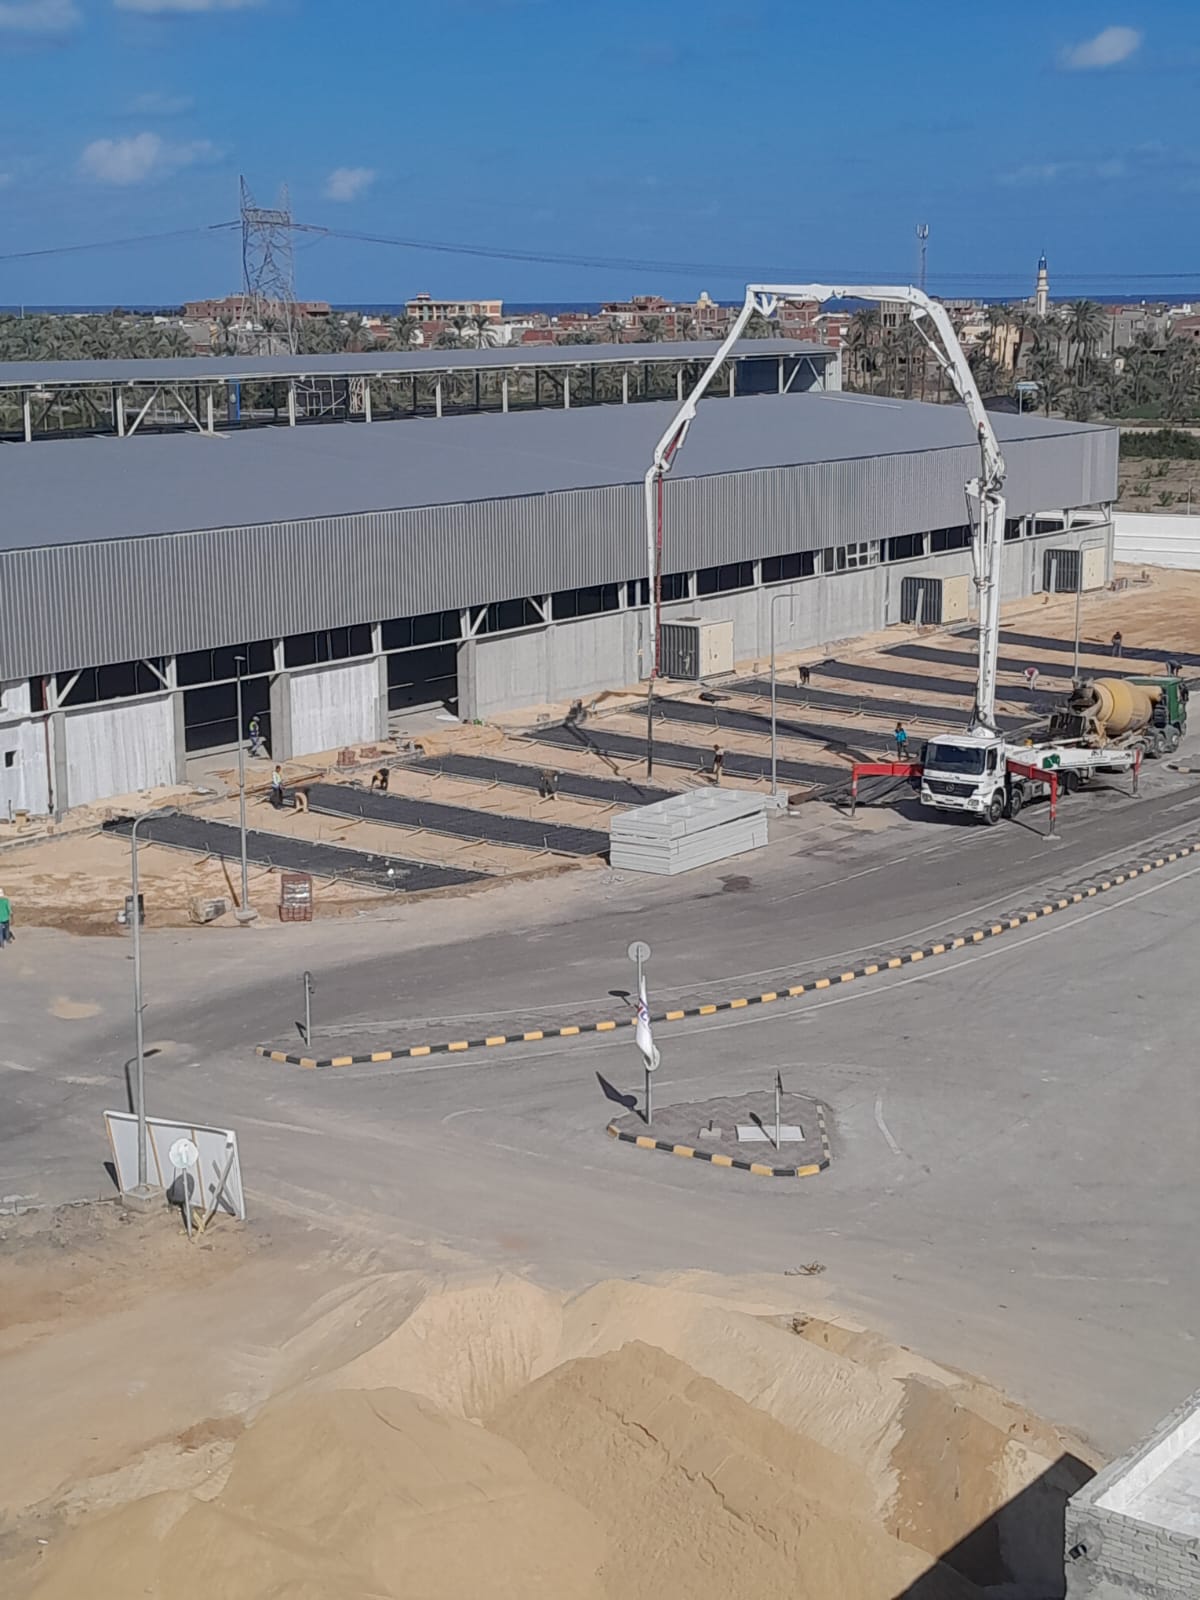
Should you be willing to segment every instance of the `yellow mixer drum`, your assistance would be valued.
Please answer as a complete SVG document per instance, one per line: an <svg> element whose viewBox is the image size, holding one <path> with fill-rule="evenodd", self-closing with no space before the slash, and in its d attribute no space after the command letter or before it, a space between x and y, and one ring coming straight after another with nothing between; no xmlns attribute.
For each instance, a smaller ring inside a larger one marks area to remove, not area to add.
<svg viewBox="0 0 1200 1600"><path fill-rule="evenodd" d="M1118 735L1142 728L1152 722L1154 706L1163 695L1161 687L1137 685L1123 679L1102 678L1091 682L1088 686L1094 697L1092 711L1098 723L1102 724L1109 735Z"/></svg>

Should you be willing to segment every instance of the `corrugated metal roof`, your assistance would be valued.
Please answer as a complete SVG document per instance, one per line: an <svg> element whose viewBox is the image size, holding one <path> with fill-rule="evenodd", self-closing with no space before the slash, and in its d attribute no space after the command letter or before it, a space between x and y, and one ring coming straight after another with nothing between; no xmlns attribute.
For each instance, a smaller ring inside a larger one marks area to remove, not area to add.
<svg viewBox="0 0 1200 1600"><path fill-rule="evenodd" d="M658 361L708 360L720 346L717 340L695 340L629 344L517 345L478 349L421 349L408 352L341 353L332 355L202 356L155 359L0 362L0 388L98 384L105 385L187 384L297 378L354 377L466 370L507 370L568 365L636 364ZM833 356L828 346L783 338L740 340L734 350L737 359L785 355Z"/></svg>
<svg viewBox="0 0 1200 1600"><path fill-rule="evenodd" d="M192 434L146 438L135 445L109 436L0 449L0 549L12 550L435 506L459 505L641 483L655 444L675 412L673 402L327 427L266 429L210 436ZM832 393L809 393L704 403L671 475L673 481L770 468L924 453L974 444L974 432L963 408ZM1001 443L1107 433L1103 428L1035 417L997 416L993 418Z"/></svg>

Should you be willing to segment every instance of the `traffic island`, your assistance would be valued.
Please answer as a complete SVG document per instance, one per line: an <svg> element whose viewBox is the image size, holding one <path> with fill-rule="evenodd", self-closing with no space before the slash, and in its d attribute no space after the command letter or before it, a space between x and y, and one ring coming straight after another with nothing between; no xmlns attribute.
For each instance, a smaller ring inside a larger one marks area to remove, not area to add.
<svg viewBox="0 0 1200 1600"><path fill-rule="evenodd" d="M654 1108L653 1125L647 1126L639 1109L611 1119L606 1130L611 1137L640 1149L656 1151L762 1176L789 1178L813 1177L830 1166L831 1154L825 1106L816 1099L784 1093L780 1103L781 1140L776 1148L776 1103L773 1091L764 1091L697 1102L685 1102ZM751 1130L755 1138L739 1137L738 1129Z"/></svg>

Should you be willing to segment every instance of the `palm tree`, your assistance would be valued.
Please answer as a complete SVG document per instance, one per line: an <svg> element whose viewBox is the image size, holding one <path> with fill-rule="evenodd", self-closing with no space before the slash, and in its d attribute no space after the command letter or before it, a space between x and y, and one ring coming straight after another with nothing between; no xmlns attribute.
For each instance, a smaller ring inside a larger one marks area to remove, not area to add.
<svg viewBox="0 0 1200 1600"><path fill-rule="evenodd" d="M1049 417L1052 409L1061 399L1066 386L1066 376L1055 352L1047 342L1037 344L1029 365L1030 376L1039 385L1039 396L1043 405L1045 415Z"/></svg>
<svg viewBox="0 0 1200 1600"><path fill-rule="evenodd" d="M1101 340L1106 324L1106 315L1102 307L1090 300L1083 299L1069 303L1064 319L1064 330L1069 346L1074 345L1075 359L1068 363L1073 379L1077 374L1085 386L1090 380L1092 357Z"/></svg>
<svg viewBox="0 0 1200 1600"><path fill-rule="evenodd" d="M1018 302L1009 308L1009 323L1016 335L1013 351L1013 373L1019 375L1022 359L1028 343L1036 343L1040 322L1031 306L1024 302Z"/></svg>
<svg viewBox="0 0 1200 1600"><path fill-rule="evenodd" d="M756 309L751 315L741 337L755 339L775 337L778 331L774 322Z"/></svg>
<svg viewBox="0 0 1200 1600"><path fill-rule="evenodd" d="M665 329L665 320L660 314L646 314L639 319L639 336L637 342L655 342L662 339Z"/></svg>
<svg viewBox="0 0 1200 1600"><path fill-rule="evenodd" d="M388 326L385 345L388 350L405 351L412 349L415 334L419 331L419 324L415 318L406 313L391 320Z"/></svg>
<svg viewBox="0 0 1200 1600"><path fill-rule="evenodd" d="M847 331L846 344L850 370L847 375L852 387L871 389L871 376L874 371L879 317L877 309L870 308L852 314Z"/></svg>
<svg viewBox="0 0 1200 1600"><path fill-rule="evenodd" d="M619 316L614 316L609 319L606 329L612 343L624 343L625 325Z"/></svg>
<svg viewBox="0 0 1200 1600"><path fill-rule="evenodd" d="M694 315L689 312L682 312L676 320L676 336L679 340L688 341L696 339L699 333L699 324Z"/></svg>
<svg viewBox="0 0 1200 1600"><path fill-rule="evenodd" d="M990 357L996 365L1006 365L1005 358L1007 351L1007 331L1011 324L1011 311L1007 305L993 304L987 307L986 315L989 329L987 344Z"/></svg>

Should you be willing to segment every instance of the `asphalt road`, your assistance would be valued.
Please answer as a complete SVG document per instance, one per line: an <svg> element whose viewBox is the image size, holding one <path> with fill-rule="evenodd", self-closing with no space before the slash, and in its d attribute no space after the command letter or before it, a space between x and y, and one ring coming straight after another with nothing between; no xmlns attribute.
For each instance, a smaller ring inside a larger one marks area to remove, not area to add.
<svg viewBox="0 0 1200 1600"><path fill-rule="evenodd" d="M462 1019L555 1017L620 1003L608 994L631 979L624 946L636 935L652 944L651 988L659 1004L912 938L924 939L1126 858L1148 838L1200 833L1200 789L1156 771L1140 803L1115 788L1064 810L1060 845L1021 825L988 830L938 821L777 823L768 852L676 880L651 883L603 870L395 910L387 919L232 931L147 932L145 949L150 1110L238 1127L251 1205L364 1241L500 1263L567 1283L680 1268L779 1272L820 1259L832 1303L902 1342L985 1376L1112 1451L1121 1448L1194 1386L1200 1296L1194 1272L1194 973L1200 948L1193 908L1200 865L1182 863L1081 908L955 957L779 1007L661 1028L660 1104L768 1084L777 1067L795 1092L819 1094L830 1107L837 1160L828 1174L796 1184L751 1178L615 1144L602 1134L612 1092L637 1091L641 1076L628 1033L315 1074L255 1059L255 1040L294 1031L300 969L315 971L318 1044L388 1032L469 1032ZM0 1079L0 1195L46 1204L104 1190L101 1110L122 1103L131 1032L128 945L27 932L0 960L7 1005Z"/></svg>

